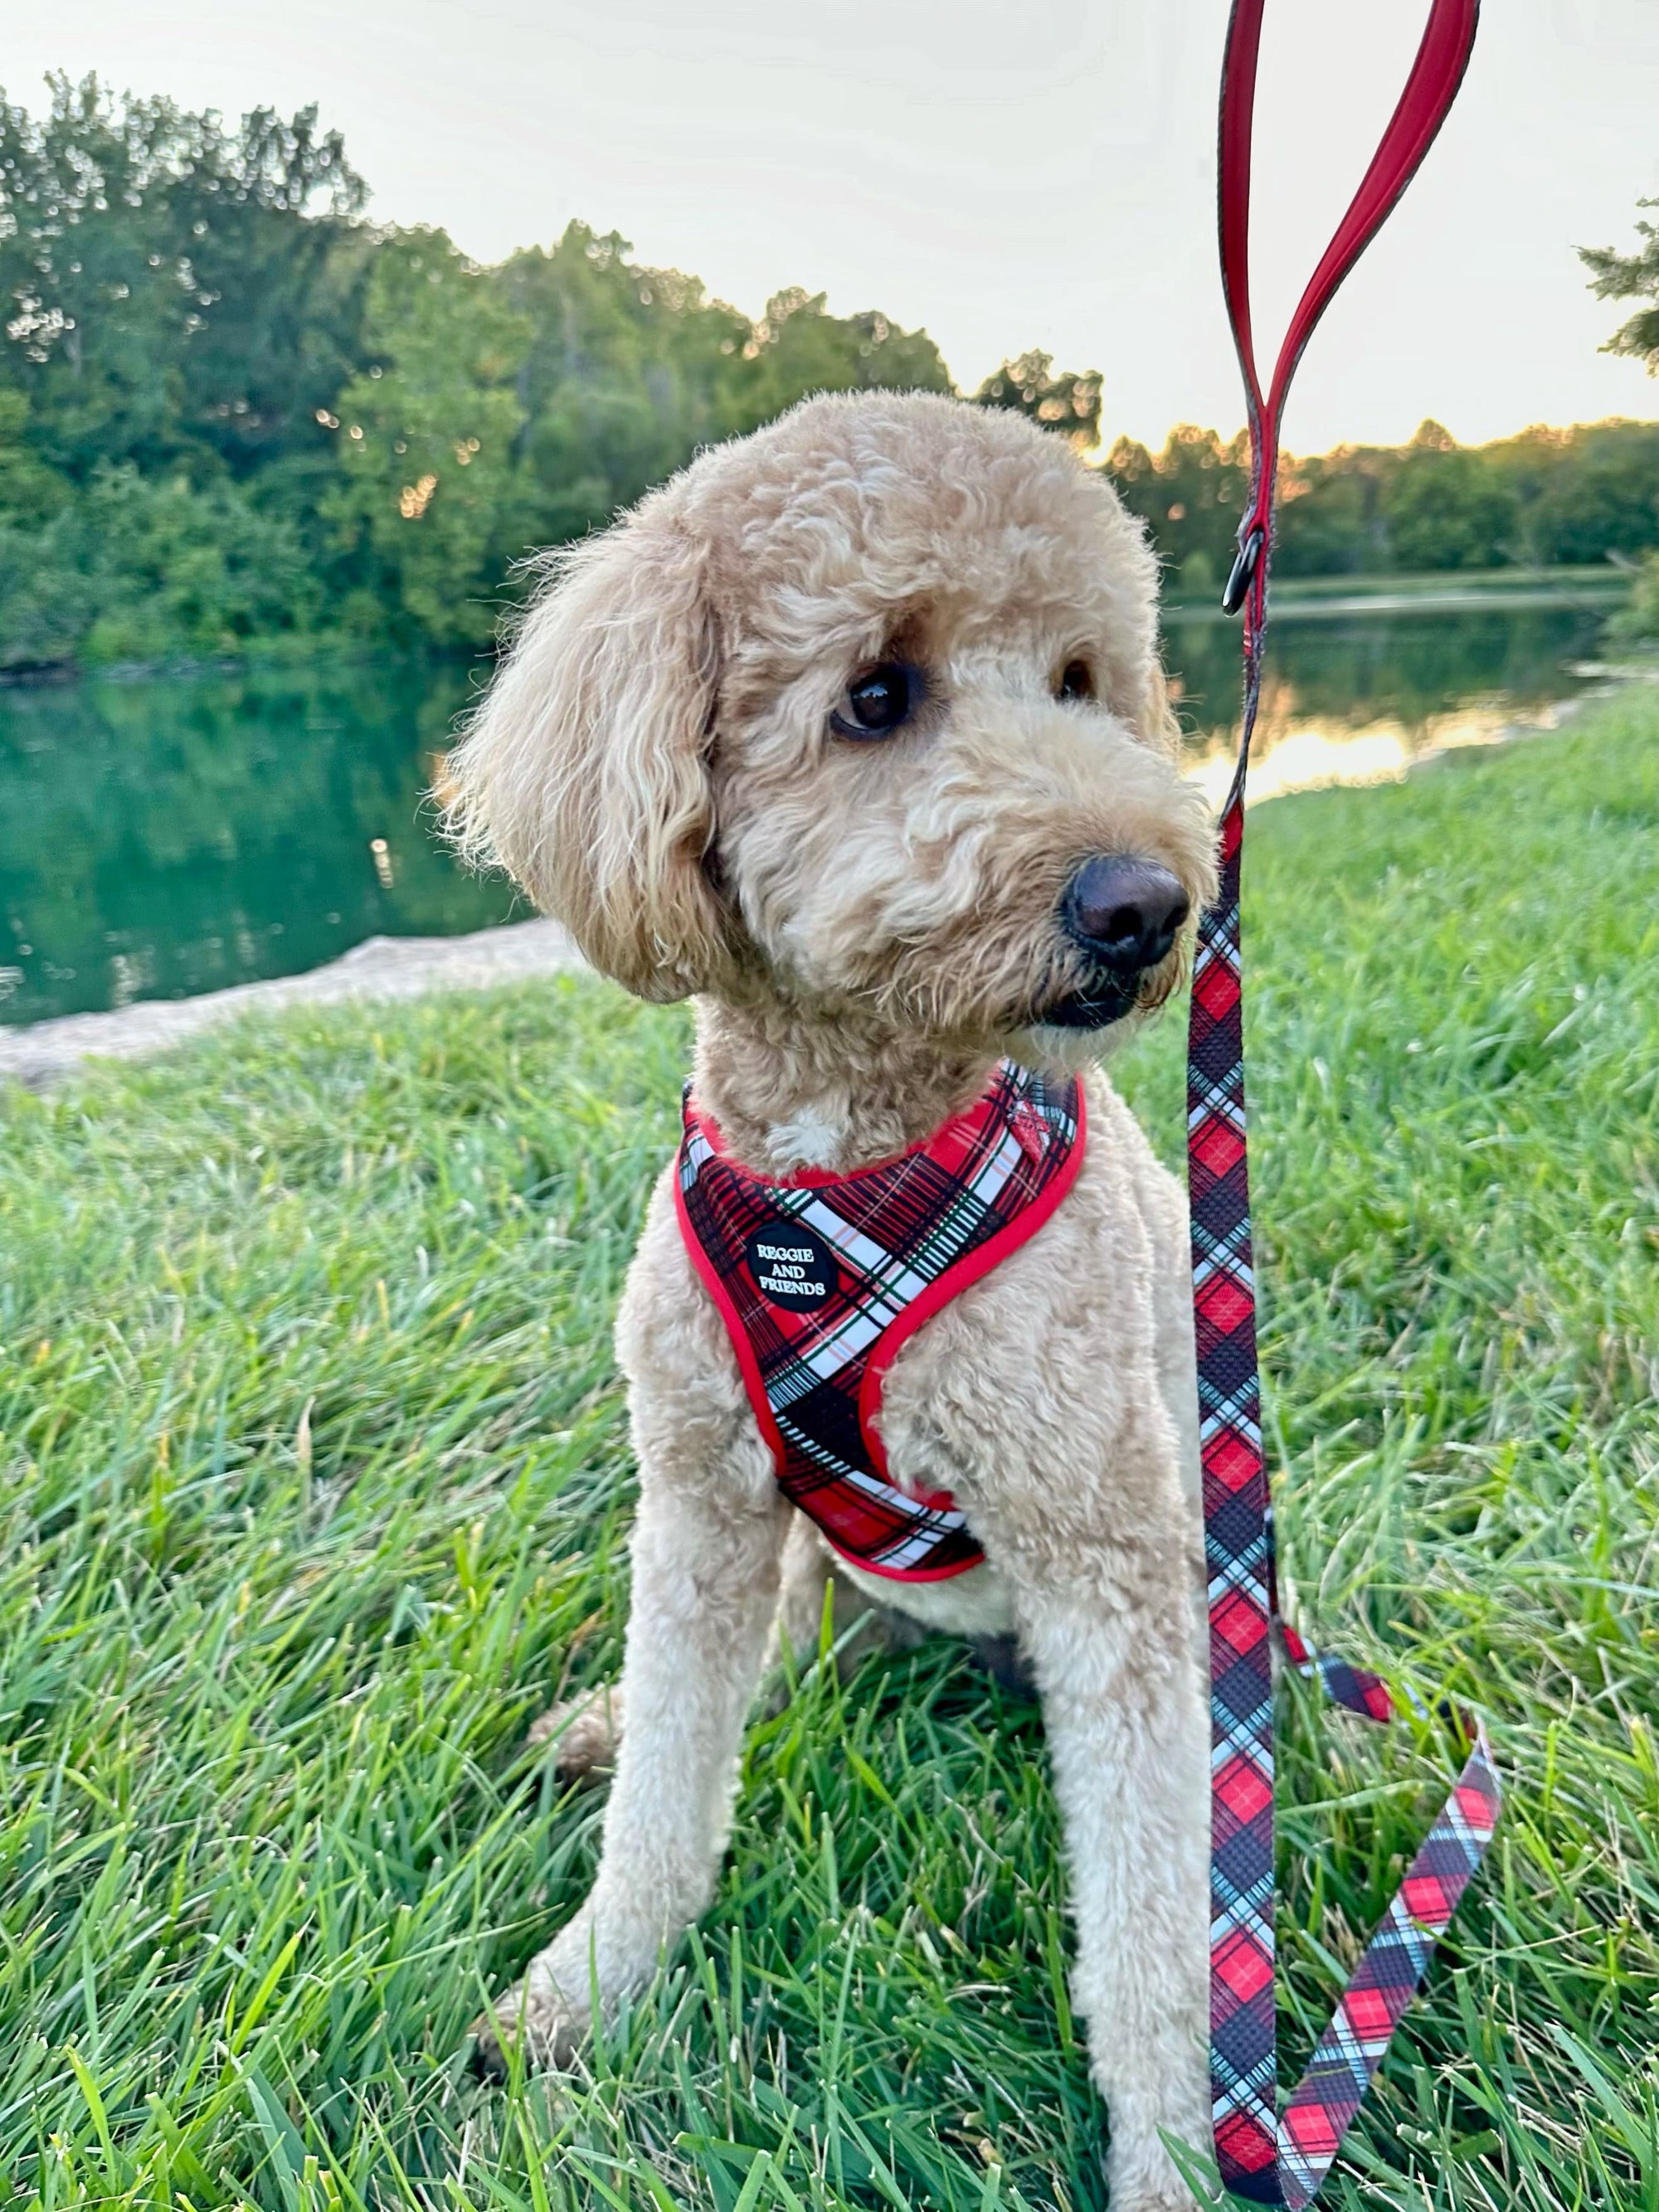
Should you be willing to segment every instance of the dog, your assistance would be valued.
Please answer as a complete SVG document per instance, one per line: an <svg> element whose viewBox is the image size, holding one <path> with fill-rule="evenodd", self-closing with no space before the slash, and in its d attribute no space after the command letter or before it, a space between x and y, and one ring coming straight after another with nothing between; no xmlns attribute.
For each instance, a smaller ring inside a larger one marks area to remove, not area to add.
<svg viewBox="0 0 1659 2212"><path fill-rule="evenodd" d="M652 1198L617 1322L641 1483L622 1680L568 1720L565 1767L615 1765L597 1876L586 1902L480 2028L483 2054L565 2062L600 2006L638 1988L710 1899L728 1823L739 1739L776 1630L814 1649L828 1583L838 1612L988 1640L1013 1638L1040 1696L1064 1828L1076 1938L1074 1995L1109 2117L1108 2177L1117 2212L1189 2206L1162 2136L1207 2147L1207 1730L1201 1664L1201 1526L1185 1200L1097 1064L1182 979L1194 916L1216 891L1213 824L1181 772L1156 644L1157 565L1141 528L1066 442L1020 416L927 394L820 395L751 436L708 450L605 532L549 559L542 588L450 762L449 821L464 854L506 867L604 974L646 1000L696 999L693 1097L728 1158L757 1176L842 1176L905 1155L980 1097L1000 1063L1083 1081L1090 1131L1079 1170L1043 1225L911 1334L887 1372L878 1425L892 1484L911 1498L950 1492L984 1559L942 1579L897 1582L836 1552L784 1494L727 1327L691 1260L669 1171Z"/></svg>

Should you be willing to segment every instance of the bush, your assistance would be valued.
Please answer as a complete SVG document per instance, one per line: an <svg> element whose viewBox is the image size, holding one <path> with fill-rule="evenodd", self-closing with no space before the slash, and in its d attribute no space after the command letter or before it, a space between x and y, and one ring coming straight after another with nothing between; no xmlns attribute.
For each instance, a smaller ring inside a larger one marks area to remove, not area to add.
<svg viewBox="0 0 1659 2212"><path fill-rule="evenodd" d="M1659 550L1649 552L1638 565L1632 595L1628 602L1609 618L1603 633L1607 644L1619 647L1659 645Z"/></svg>
<svg viewBox="0 0 1659 2212"><path fill-rule="evenodd" d="M155 660L234 652L251 638L311 627L321 598L299 533L287 519L262 513L240 488L222 480L198 489L182 475L149 480L124 463L99 468L81 498L36 530L0 526L0 667L25 668L87 661Z"/></svg>
<svg viewBox="0 0 1659 2212"><path fill-rule="evenodd" d="M65 561L60 541L64 533L53 528L29 530L12 523L0 523L0 669L14 675L63 666L73 660L90 626L94 611L90 580Z"/></svg>

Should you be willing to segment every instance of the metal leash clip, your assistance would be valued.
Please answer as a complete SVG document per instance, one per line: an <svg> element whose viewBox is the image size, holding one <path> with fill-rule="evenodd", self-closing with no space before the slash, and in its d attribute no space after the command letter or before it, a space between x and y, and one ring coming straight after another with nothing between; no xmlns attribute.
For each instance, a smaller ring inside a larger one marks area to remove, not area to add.
<svg viewBox="0 0 1659 2212"><path fill-rule="evenodd" d="M1266 538L1265 527L1258 524L1242 536L1238 550L1222 594L1221 605L1224 615L1234 616L1241 611L1250 586Z"/></svg>

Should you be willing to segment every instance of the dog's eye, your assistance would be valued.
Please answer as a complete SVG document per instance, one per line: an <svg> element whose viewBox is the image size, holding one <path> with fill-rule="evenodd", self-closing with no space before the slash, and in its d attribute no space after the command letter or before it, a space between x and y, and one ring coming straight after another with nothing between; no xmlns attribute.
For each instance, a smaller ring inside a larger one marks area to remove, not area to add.
<svg viewBox="0 0 1659 2212"><path fill-rule="evenodd" d="M831 717L832 726L843 736L858 739L879 738L890 735L908 720L921 690L915 673L897 663L882 663L860 673L849 685L840 708Z"/></svg>
<svg viewBox="0 0 1659 2212"><path fill-rule="evenodd" d="M1087 662L1080 659L1074 659L1066 663L1054 687L1054 696L1060 700L1091 700L1096 696L1092 671Z"/></svg>

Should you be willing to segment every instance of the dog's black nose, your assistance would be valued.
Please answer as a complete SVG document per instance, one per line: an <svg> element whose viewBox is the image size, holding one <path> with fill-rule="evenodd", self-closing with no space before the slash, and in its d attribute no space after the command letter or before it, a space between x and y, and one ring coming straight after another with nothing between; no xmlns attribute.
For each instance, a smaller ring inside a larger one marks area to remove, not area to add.
<svg viewBox="0 0 1659 2212"><path fill-rule="evenodd" d="M1064 896L1061 912L1069 933L1095 962L1121 975L1136 975L1160 962L1168 953L1189 911L1188 897L1176 878L1158 863L1135 854L1092 856L1077 871Z"/></svg>

